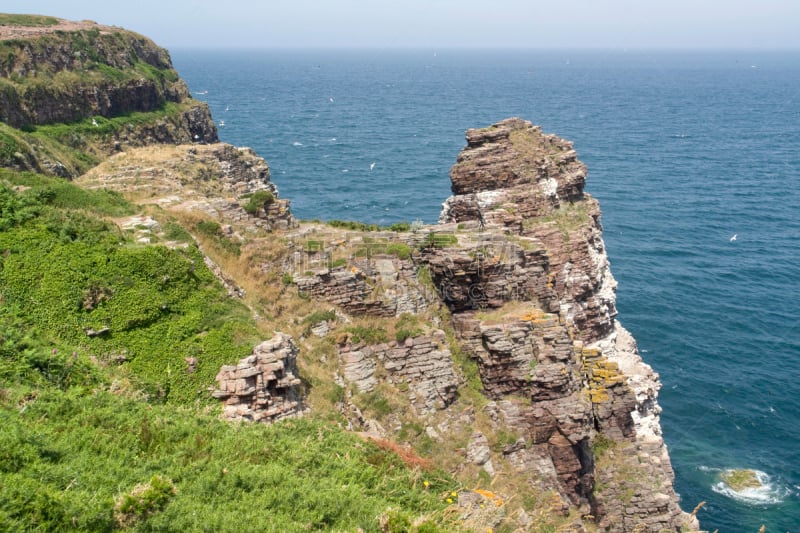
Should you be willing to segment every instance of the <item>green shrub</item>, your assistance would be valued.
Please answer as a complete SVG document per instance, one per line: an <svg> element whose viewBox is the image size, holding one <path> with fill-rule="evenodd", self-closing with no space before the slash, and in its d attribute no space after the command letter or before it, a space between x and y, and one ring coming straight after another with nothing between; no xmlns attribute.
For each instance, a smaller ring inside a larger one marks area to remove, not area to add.
<svg viewBox="0 0 800 533"><path fill-rule="evenodd" d="M345 329L346 332L350 333L352 343L358 343L363 342L367 344L380 344L388 342L388 334L383 328L377 327L355 326L350 326Z"/></svg>
<svg viewBox="0 0 800 533"><path fill-rule="evenodd" d="M221 232L221 227L219 223L215 221L209 220L202 220L197 223L195 227L202 234L211 237L218 236Z"/></svg>
<svg viewBox="0 0 800 533"><path fill-rule="evenodd" d="M308 239L305 243L304 248L306 252L313 252L322 251L324 247L323 241Z"/></svg>
<svg viewBox="0 0 800 533"><path fill-rule="evenodd" d="M424 334L424 330L421 325L418 317L409 313L403 313L398 319L396 325L396 333L395 338L398 343L402 343L407 339L417 337Z"/></svg>
<svg viewBox="0 0 800 533"><path fill-rule="evenodd" d="M191 234L182 226L174 222L167 222L164 226L164 236L168 241L172 241L188 243L192 243L193 241Z"/></svg>
<svg viewBox="0 0 800 533"><path fill-rule="evenodd" d="M387 245L386 252L388 254L394 255L403 260L408 259L412 256L413 248L403 243L391 243Z"/></svg>
<svg viewBox="0 0 800 533"><path fill-rule="evenodd" d="M336 228L365 232L374 231L378 231L382 228L375 224L369 224L361 222L353 221L335 220L327 221L327 225Z"/></svg>
<svg viewBox="0 0 800 533"><path fill-rule="evenodd" d="M171 480L155 474L147 483L137 485L131 491L120 496L115 503L114 510L114 517L117 524L124 528L130 527L141 521L162 510L177 493L176 489Z"/></svg>
<svg viewBox="0 0 800 533"><path fill-rule="evenodd" d="M260 209L264 208L274 202L275 198L272 192L267 190L261 190L252 194L248 199L248 203L243 206L244 210L251 215L255 215Z"/></svg>
<svg viewBox="0 0 800 533"><path fill-rule="evenodd" d="M348 262L346 258L337 258L339 259L332 260L329 264L329 268L332 269L344 266L346 266Z"/></svg>
<svg viewBox="0 0 800 533"><path fill-rule="evenodd" d="M396 223L390 225L388 229L395 232L407 232L411 230L411 223L403 221Z"/></svg>
<svg viewBox="0 0 800 533"><path fill-rule="evenodd" d="M335 309L331 309L327 311L316 311L311 314L307 316L303 319L303 323L308 324L317 324L324 321L332 321L336 319L336 313Z"/></svg>

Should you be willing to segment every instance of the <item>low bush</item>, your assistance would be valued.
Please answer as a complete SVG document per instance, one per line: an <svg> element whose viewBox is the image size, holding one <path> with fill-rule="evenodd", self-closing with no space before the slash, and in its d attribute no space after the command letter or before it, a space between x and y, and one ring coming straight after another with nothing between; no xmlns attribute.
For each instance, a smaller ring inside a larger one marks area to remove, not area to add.
<svg viewBox="0 0 800 533"><path fill-rule="evenodd" d="M274 196L272 192L267 190L261 190L252 194L248 199L248 202L242 207L249 215L255 215L260 209L264 208L274 202Z"/></svg>

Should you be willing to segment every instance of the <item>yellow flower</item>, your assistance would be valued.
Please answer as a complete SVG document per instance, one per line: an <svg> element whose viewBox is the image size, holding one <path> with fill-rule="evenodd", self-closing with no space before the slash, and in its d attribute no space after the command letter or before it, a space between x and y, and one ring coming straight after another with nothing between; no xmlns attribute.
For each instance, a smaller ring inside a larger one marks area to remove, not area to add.
<svg viewBox="0 0 800 533"><path fill-rule="evenodd" d="M452 504L453 502L452 498L447 498L446 502L449 504Z"/></svg>
<svg viewBox="0 0 800 533"><path fill-rule="evenodd" d="M427 488L428 488L429 484L430 483L426 480L424 480L423 483L424 487Z"/></svg>
<svg viewBox="0 0 800 533"><path fill-rule="evenodd" d="M457 497L457 493L455 492L451 492L451 496L453 497Z"/></svg>

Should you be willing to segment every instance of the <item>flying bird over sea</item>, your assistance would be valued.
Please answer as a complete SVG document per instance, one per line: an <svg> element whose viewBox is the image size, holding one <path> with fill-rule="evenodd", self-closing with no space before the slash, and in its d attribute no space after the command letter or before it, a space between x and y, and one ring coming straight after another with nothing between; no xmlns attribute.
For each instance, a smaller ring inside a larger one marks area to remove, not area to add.
<svg viewBox="0 0 800 533"><path fill-rule="evenodd" d="M377 163L373 162L370 165L370 170L371 172L374 168L376 164Z"/></svg>
<svg viewBox="0 0 800 533"><path fill-rule="evenodd" d="M737 240L737 238L738 234L734 234L730 239L729 241L732 242Z"/></svg>

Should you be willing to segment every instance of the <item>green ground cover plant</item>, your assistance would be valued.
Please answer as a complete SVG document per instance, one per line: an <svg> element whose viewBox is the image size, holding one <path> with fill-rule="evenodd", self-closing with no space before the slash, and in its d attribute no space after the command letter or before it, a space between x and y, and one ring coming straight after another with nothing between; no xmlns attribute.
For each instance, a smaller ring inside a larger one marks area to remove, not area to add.
<svg viewBox="0 0 800 533"><path fill-rule="evenodd" d="M397 453L320 420L296 419L269 426L226 423L218 419L219 407L208 391L220 366L238 361L259 339L249 309L227 296L193 245L184 249L136 245L107 218L133 213L136 208L114 193L82 190L65 181L38 175L0 172L0 436L0 530L5 531L352 531L379 532L398 515L405 526L388 531L424 531L453 531L457 526L446 515L447 502L440 496L457 486L448 475L406 464ZM385 332L366 328L356 330L364 338L385 340ZM197 357L197 368L187 369L185 356Z"/></svg>

